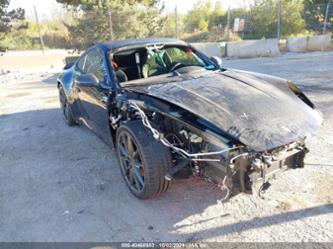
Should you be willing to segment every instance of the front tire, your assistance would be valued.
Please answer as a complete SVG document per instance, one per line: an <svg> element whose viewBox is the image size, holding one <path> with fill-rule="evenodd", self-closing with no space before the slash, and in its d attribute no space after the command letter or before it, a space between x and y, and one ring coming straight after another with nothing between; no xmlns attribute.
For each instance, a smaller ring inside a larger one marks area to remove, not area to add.
<svg viewBox="0 0 333 249"><path fill-rule="evenodd" d="M164 192L168 189L170 182L165 180L164 176L165 176L172 163L170 150L152 137L152 134L142 125L141 121L131 121L121 126L117 131L116 141L117 149L117 154L122 174L128 187L134 196L140 199L148 199L156 196Z"/></svg>

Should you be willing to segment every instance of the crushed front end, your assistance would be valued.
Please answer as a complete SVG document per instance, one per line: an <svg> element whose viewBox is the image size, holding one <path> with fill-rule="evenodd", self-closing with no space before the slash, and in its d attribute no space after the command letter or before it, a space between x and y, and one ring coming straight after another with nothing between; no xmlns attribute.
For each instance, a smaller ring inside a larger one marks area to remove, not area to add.
<svg viewBox="0 0 333 249"><path fill-rule="evenodd" d="M258 190L258 194L270 186L269 179L276 174L288 169L292 169L304 166L304 158L308 150L305 145L303 138L299 141L295 142L267 151L261 152L252 151L245 147L230 151L227 158L221 158L221 162L206 162L203 168L203 175L206 177L219 184L223 183L235 193L239 192L252 193Z"/></svg>
<svg viewBox="0 0 333 249"><path fill-rule="evenodd" d="M164 145L170 148L173 160L173 165L165 175L165 179L170 181L175 178L184 176L195 175L201 177L218 185L222 190L226 190L226 199L232 194L239 192L252 193L263 190L269 186L269 178L277 173L290 168L304 167L304 156L308 151L304 143L305 138L269 150L261 151L256 151L225 134L219 134L213 130L214 127L209 127L200 118L177 107L172 105L167 105L164 101L140 96L139 99L129 100L122 97L125 101L117 107L119 112L110 117L113 127L117 128L117 123L131 120L140 119L142 123L152 134L155 139L160 141Z"/></svg>

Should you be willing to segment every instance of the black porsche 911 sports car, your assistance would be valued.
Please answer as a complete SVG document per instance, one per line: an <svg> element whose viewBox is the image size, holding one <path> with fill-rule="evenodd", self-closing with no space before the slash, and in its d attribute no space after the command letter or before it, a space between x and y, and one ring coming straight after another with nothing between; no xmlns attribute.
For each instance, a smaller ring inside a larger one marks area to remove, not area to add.
<svg viewBox="0 0 333 249"><path fill-rule="evenodd" d="M209 58L185 42L173 39L151 39L116 41L94 45L81 55L78 60L65 66L64 71L57 80L62 111L66 123L70 126L84 123L116 151L123 176L131 192L140 199L151 198L167 190L172 180L178 177L184 177L195 174L213 181L229 193L233 191L253 192L256 186L264 187L271 174L289 168L303 167L306 151L305 137L320 128L322 120L312 103L295 84L287 80L262 74L223 68L218 57Z"/></svg>

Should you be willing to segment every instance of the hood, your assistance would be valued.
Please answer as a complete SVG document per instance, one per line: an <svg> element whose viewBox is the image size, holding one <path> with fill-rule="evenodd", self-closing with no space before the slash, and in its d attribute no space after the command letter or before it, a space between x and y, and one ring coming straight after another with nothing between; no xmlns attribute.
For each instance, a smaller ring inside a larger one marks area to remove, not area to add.
<svg viewBox="0 0 333 249"><path fill-rule="evenodd" d="M196 74L192 77L189 75L176 77L175 82L170 82L170 77L163 83L160 77L157 82L147 85L140 85L130 86L131 90L138 91L169 102L189 111L211 123L252 149L256 151L263 151L275 148L282 145L290 143L315 131L321 126L321 119L317 112L308 106L291 91L290 91L285 83L275 84L246 73L227 70L223 72L205 72L200 75ZM281 88L281 84L286 85Z"/></svg>

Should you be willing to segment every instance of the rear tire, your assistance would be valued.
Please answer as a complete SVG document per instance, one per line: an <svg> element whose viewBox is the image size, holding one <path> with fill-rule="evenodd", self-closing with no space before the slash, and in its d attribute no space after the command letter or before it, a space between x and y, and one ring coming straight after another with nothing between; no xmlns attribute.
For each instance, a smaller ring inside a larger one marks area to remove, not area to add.
<svg viewBox="0 0 333 249"><path fill-rule="evenodd" d="M153 138L151 133L142 125L141 121L137 120L138 121L131 121L123 125L118 128L116 138L117 154L122 174L128 187L134 196L140 199L148 199L156 196L166 191L170 185L170 182L165 180L164 176L172 165L171 154L169 149Z"/></svg>
<svg viewBox="0 0 333 249"><path fill-rule="evenodd" d="M67 100L67 98L63 89L61 85L59 87L59 97L60 105L63 117L65 121L68 126L75 126L77 123L73 117L72 112L70 106L70 105Z"/></svg>

